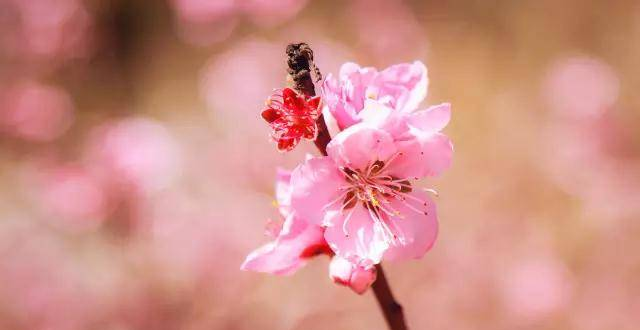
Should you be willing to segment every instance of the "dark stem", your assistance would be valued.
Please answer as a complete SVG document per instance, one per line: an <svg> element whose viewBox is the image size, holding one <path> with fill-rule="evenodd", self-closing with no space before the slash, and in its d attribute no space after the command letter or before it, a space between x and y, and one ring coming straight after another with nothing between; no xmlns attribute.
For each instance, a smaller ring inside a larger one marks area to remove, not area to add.
<svg viewBox="0 0 640 330"><path fill-rule="evenodd" d="M298 43L296 44L289 44L286 49L288 67L287 71L293 83L293 88L298 92L310 96L316 96L312 74L315 75L317 81L321 80L321 75L313 60L313 52L309 46L305 43ZM402 307L394 298L382 268L380 264L376 265L377 278L372 287L376 298L385 318L390 330L407 330ZM331 139L329 132L322 114L317 120L318 132L318 136L314 142L316 146L323 155L327 155L326 148Z"/></svg>
<svg viewBox="0 0 640 330"><path fill-rule="evenodd" d="M373 283L372 288L379 305L383 313L389 329L394 330L404 330L408 329L406 325L402 306L394 298L389 285L387 281L383 270L380 264L376 264L377 277L376 281Z"/></svg>
<svg viewBox="0 0 640 330"><path fill-rule="evenodd" d="M308 96L315 96L316 94L312 74L316 75L316 81L322 80L320 72L313 62L313 52L309 46L305 43L298 43L296 44L289 44L286 49L288 67L287 71L293 83L293 89ZM314 142L316 146L323 155L327 156L326 147L331 139L326 123L322 114L321 114L316 122L318 130L318 135Z"/></svg>

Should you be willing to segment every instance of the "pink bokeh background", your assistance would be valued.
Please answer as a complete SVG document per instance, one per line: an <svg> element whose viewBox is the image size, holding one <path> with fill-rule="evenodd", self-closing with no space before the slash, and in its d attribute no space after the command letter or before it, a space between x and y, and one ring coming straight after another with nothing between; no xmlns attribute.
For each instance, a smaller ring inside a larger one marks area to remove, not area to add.
<svg viewBox="0 0 640 330"><path fill-rule="evenodd" d="M270 240L264 233L267 219L279 216L273 204L276 167L292 168L309 153L316 153L311 143L303 143L291 153L277 153L260 114L266 97L286 83L284 48L290 42L307 41L312 47L322 74L336 73L344 61L382 68L392 64L420 60L429 68L430 86L426 104L452 103L453 119L445 131L455 144L454 164L443 176L423 182L436 190L441 234L433 249L421 260L404 263L384 263L386 273L412 329L529 329L632 330L640 323L640 159L640 78L640 4L630 1L607 3L576 1L477 2L258 0L245 1L169 0L158 1L0 0L0 329L386 329L372 293L359 296L332 283L327 274L329 258L316 258L293 276L280 277L240 271L241 262L252 249Z"/></svg>

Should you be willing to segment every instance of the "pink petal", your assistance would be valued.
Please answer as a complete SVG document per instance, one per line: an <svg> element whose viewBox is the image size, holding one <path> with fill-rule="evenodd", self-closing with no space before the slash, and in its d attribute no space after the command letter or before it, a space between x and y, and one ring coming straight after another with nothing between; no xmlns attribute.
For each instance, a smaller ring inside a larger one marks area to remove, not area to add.
<svg viewBox="0 0 640 330"><path fill-rule="evenodd" d="M337 283L345 285L349 284L354 266L352 263L345 259L338 256L334 256L331 260L329 267L329 274L332 279Z"/></svg>
<svg viewBox="0 0 640 330"><path fill-rule="evenodd" d="M349 62L342 65L340 71L338 79L334 78L332 75L328 75L323 84L322 89L322 93L325 104L335 119L341 130L359 122L357 114L363 107L367 89L371 84L378 72L373 68L362 68L358 65L354 63Z"/></svg>
<svg viewBox="0 0 640 330"><path fill-rule="evenodd" d="M339 166L343 166L355 169L363 169L369 164L377 160L385 160L392 156L397 150L394 144L392 136L383 130L366 126L364 122L352 126L348 128L336 135L327 147L328 154Z"/></svg>
<svg viewBox="0 0 640 330"><path fill-rule="evenodd" d="M358 115L365 107L365 101L374 100L397 110L407 113L415 110L426 95L428 81L426 67L420 62L396 64L379 73L375 68L367 67L363 68L354 63L345 63L341 68L338 80L329 75L323 84L322 93L326 108L330 111L340 128L344 129L363 120Z"/></svg>
<svg viewBox="0 0 640 330"><path fill-rule="evenodd" d="M383 231L379 224L374 223L366 209L361 205L357 204L353 209L342 212L337 210L327 212L325 222L328 226L325 231L325 239L333 251L339 256L351 261L367 260L373 263L379 263L388 246L384 239Z"/></svg>
<svg viewBox="0 0 640 330"><path fill-rule="evenodd" d="M373 126L378 128L382 127L385 122L389 117L393 113L394 109L380 102L373 100L366 100L365 105L362 111L358 113L358 117L363 121Z"/></svg>
<svg viewBox="0 0 640 330"><path fill-rule="evenodd" d="M342 98L342 90L341 83L334 78L331 74L328 74L323 83L321 92L323 100L324 107L329 110L341 130L358 122L357 113L352 106L347 106Z"/></svg>
<svg viewBox="0 0 640 330"><path fill-rule="evenodd" d="M392 136L396 140L403 140L407 138L407 134L410 128L408 124L408 120L410 117L406 114L396 111L388 106L375 100L366 100L364 109L358 114L362 122L369 126L384 130Z"/></svg>
<svg viewBox="0 0 640 330"><path fill-rule="evenodd" d="M360 67L357 63L347 62L341 66L339 74L339 79L348 86L351 86L354 90L361 91L357 95L359 99L364 99L364 92L369 84L370 85L378 74L378 72L375 68L369 67Z"/></svg>
<svg viewBox="0 0 640 330"><path fill-rule="evenodd" d="M428 81L426 66L420 61L416 61L410 64L408 63L399 64L391 66L380 72L374 83L380 87L380 95L393 95L395 99L395 109L407 112L414 111L427 95ZM404 92L400 92L397 87L401 87Z"/></svg>
<svg viewBox="0 0 640 330"><path fill-rule="evenodd" d="M425 192L421 191L414 191L409 194L426 202L426 206L422 205L416 201L406 200L415 208L425 213L419 213L406 206L403 202L397 201L392 201L392 207L396 210L400 212L400 217L395 217L390 221L393 221L393 226L398 232L398 236L403 238L401 244L391 245L384 255L385 259L390 260L398 260L417 259L422 257L434 244L438 234L438 224L435 204Z"/></svg>
<svg viewBox="0 0 640 330"><path fill-rule="evenodd" d="M453 152L453 146L449 138L442 134L439 133L431 135L419 135L409 140L397 142L398 150L403 153L395 159L393 164L389 169L389 173L394 176L402 178L422 178L426 176L437 176L450 166Z"/></svg>
<svg viewBox="0 0 640 330"><path fill-rule="evenodd" d="M361 68L357 63L351 62L346 62L340 67L339 74L339 79L342 80L347 80L352 74L357 73L361 70Z"/></svg>
<svg viewBox="0 0 640 330"><path fill-rule="evenodd" d="M281 168L277 169L275 190L276 192L276 199L280 213L285 217L289 216L290 211L291 199L291 195L292 189L290 184L291 176L291 171L288 171Z"/></svg>
<svg viewBox="0 0 640 330"><path fill-rule="evenodd" d="M351 289L355 292L359 294L363 294L373 283L376 279L376 269L372 267L367 269L361 267L357 267L354 271L351 277L350 285L349 285Z"/></svg>
<svg viewBox="0 0 640 330"><path fill-rule="evenodd" d="M425 110L412 113L409 117L409 124L416 129L420 130L425 134L433 134L439 132L449 123L451 116L451 105L448 103L443 103L439 105L432 106Z"/></svg>
<svg viewBox="0 0 640 330"><path fill-rule="evenodd" d="M424 176L435 176L439 175L450 166L453 153L453 146L450 140L446 135L439 133L421 141L422 150L426 166Z"/></svg>
<svg viewBox="0 0 640 330"><path fill-rule="evenodd" d="M343 176L338 170L334 162L328 157L317 157L308 159L292 171L291 182L292 189L291 194L291 207L300 217L313 224L321 224L323 220L323 213L325 206L338 196L339 190L338 189L344 182Z"/></svg>
<svg viewBox="0 0 640 330"><path fill-rule="evenodd" d="M297 217L292 215L286 219L282 230L279 236L275 241L268 243L249 254L241 267L242 270L247 270L270 273L278 275L287 275L291 274L306 264L308 259L306 251L310 248L326 244L323 237L323 229L318 226L311 225Z"/></svg>
<svg viewBox="0 0 640 330"><path fill-rule="evenodd" d="M332 258L329 268L330 276L335 283L350 287L353 291L359 294L363 294L369 288L376 278L376 269L372 266L365 267L354 264L347 260L337 256Z"/></svg>

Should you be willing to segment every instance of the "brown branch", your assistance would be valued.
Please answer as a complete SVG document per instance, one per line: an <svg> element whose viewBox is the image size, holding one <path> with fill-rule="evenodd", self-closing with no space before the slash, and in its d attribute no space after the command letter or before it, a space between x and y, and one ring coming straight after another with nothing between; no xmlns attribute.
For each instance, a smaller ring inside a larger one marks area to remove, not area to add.
<svg viewBox="0 0 640 330"><path fill-rule="evenodd" d="M377 278L375 282L373 283L372 288L380 307L383 313L389 329L394 330L404 330L408 329L404 318L403 308L394 298L389 285L387 281L383 270L380 264L376 264Z"/></svg>
<svg viewBox="0 0 640 330"><path fill-rule="evenodd" d="M295 90L308 96L315 96L316 94L312 74L316 75L316 81L321 79L320 72L313 62L313 52L309 46L305 43L298 43L296 44L289 44L286 49L288 67L287 71L293 83ZM326 146L332 140L322 113L317 120L318 135L314 142L319 151L324 155L327 156Z"/></svg>

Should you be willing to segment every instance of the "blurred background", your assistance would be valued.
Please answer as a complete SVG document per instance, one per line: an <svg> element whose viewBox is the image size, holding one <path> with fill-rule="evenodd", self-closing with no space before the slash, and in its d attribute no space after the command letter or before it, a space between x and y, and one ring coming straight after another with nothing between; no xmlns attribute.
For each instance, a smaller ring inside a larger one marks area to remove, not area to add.
<svg viewBox="0 0 640 330"><path fill-rule="evenodd" d="M323 74L335 73L346 60L381 68L400 62L422 60L428 66L431 83L426 105L448 101L453 104L453 119L446 131L455 144L454 165L444 176L422 183L439 191L440 238L422 261L385 265L387 275L413 329L637 329L640 319L640 113L640 6L637 1L448 1L166 0L160 1L0 0L0 329L385 329L383 320L371 292L360 297L328 280L328 258L318 258L290 278L243 272L238 268L248 252L266 242L264 223L278 212L272 205L275 167L293 168L314 147L307 142L288 155L277 153L259 113L268 94L285 83L285 45L290 42L308 41Z"/></svg>

